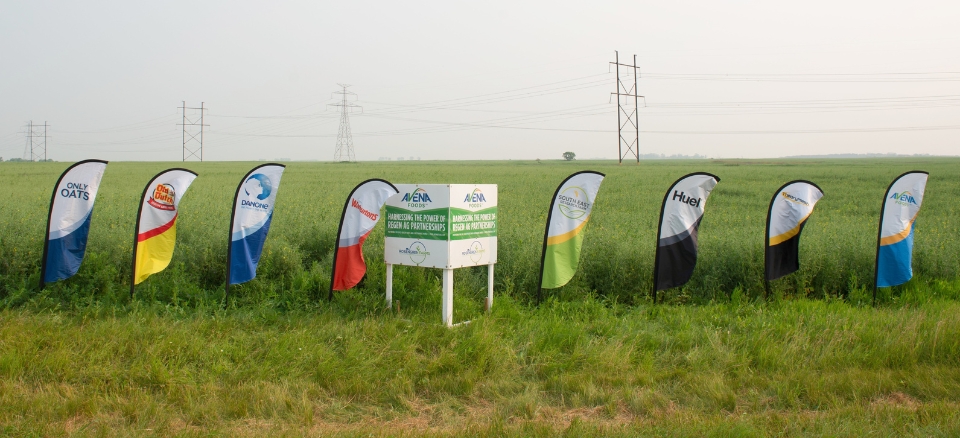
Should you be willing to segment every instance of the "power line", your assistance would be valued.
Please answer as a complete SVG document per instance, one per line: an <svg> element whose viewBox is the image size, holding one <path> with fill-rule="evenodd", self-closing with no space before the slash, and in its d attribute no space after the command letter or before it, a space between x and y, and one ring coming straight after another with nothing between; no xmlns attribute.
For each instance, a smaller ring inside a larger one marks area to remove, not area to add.
<svg viewBox="0 0 960 438"><path fill-rule="evenodd" d="M924 73L920 72L910 73L834 73L812 74L769 74L743 73L737 74L685 73L659 73L651 72L644 75L646 79L702 81L762 82L829 82L848 83L852 82L867 83L934 82L953 82L960 81L960 72L938 72Z"/></svg>
<svg viewBox="0 0 960 438"><path fill-rule="evenodd" d="M774 130L726 130L679 131L659 130L641 131L641 132L653 134L679 134L702 135L706 134L715 135L741 135L764 134L822 134L845 133L870 133L893 132L931 131L954 130L960 130L960 125L943 125L941 126L917 126L897 127L875 128L854 128L820 129Z"/></svg>
<svg viewBox="0 0 960 438"><path fill-rule="evenodd" d="M662 103L653 102L646 104L647 108L730 108L749 107L754 108L775 107L804 108L812 106L818 107L825 106L831 107L838 106L864 106L880 104L938 103L945 102L960 103L960 95L933 95L931 96L912 96L869 98L835 99L797 100L775 101L745 101L713 102L682 102L672 103L668 102Z"/></svg>
<svg viewBox="0 0 960 438"><path fill-rule="evenodd" d="M167 126L177 114L173 113L160 117L115 127L97 129L85 131L57 131L58 134L96 134L150 129L162 126Z"/></svg>

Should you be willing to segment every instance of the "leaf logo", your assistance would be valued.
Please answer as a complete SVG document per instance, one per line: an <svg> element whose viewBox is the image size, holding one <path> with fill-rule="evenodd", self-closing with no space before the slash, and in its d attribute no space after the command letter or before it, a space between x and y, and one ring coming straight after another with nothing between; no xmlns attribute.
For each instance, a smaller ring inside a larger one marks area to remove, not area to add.
<svg viewBox="0 0 960 438"><path fill-rule="evenodd" d="M569 187L562 192L557 198L558 208L563 215L571 219L578 220L585 217L592 204L591 203L585 191L579 187Z"/></svg>

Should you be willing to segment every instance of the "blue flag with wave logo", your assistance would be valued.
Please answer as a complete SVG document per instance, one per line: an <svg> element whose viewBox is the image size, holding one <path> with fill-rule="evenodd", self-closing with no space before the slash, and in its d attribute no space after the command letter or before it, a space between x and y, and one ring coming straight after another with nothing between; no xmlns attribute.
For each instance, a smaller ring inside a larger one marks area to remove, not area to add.
<svg viewBox="0 0 960 438"><path fill-rule="evenodd" d="M285 166L280 164L271 163L258 166L246 174L239 184L235 198L231 226L231 237L228 250L227 279L226 286L229 290L229 285L245 283L255 278L256 272L271 223L279 185Z"/></svg>

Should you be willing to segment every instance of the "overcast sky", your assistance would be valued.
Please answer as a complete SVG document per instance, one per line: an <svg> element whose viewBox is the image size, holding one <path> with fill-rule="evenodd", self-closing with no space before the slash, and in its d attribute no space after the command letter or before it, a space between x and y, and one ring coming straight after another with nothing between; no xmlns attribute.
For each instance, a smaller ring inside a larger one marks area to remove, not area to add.
<svg viewBox="0 0 960 438"><path fill-rule="evenodd" d="M640 1L328 2L231 1L99 2L6 1L0 10L0 157L23 157L26 122L49 123L48 157L66 161L97 157L113 160L180 160L182 155L181 104L206 107L205 160L332 160L339 126L338 108L329 106L339 83L350 84L359 108L350 118L357 159L557 159L567 150L582 158L617 158L615 76L608 64L619 49L622 62L632 63L634 53L641 70L640 153L703 155L711 157L762 157L840 153L958 154L960 143L960 3L887 1L723 2ZM631 84L630 71L620 71Z"/></svg>

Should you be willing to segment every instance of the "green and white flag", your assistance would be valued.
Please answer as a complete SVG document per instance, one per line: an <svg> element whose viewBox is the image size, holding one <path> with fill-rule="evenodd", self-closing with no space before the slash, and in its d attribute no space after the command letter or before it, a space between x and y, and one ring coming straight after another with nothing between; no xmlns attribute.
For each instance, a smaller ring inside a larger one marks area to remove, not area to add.
<svg viewBox="0 0 960 438"><path fill-rule="evenodd" d="M541 263L541 275L540 288L545 289L559 288L569 282L577 271L585 226L589 220L604 174L592 171L583 171L572 174L562 182L555 193L548 217L544 238Z"/></svg>

